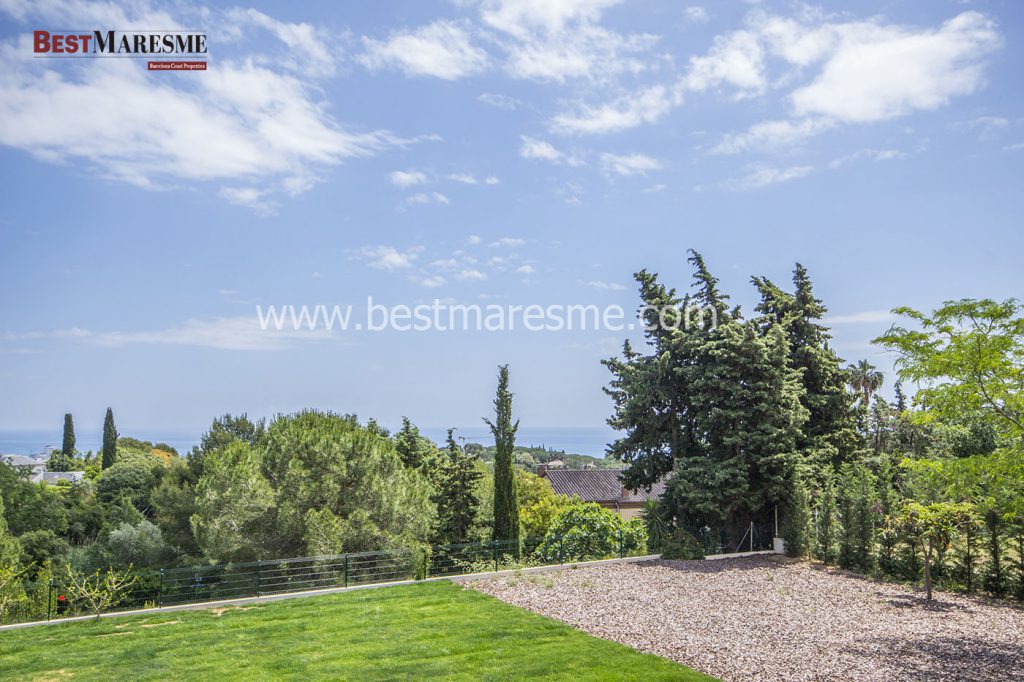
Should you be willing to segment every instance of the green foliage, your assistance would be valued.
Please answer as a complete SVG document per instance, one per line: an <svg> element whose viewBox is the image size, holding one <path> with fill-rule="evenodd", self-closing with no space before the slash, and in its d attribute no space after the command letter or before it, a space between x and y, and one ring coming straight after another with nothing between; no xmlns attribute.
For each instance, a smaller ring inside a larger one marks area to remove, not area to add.
<svg viewBox="0 0 1024 682"><path fill-rule="evenodd" d="M131 565L142 568L170 565L175 557L173 550L165 541L159 527L144 519L135 524L121 523L111 529L104 540L96 549L98 553L96 564L121 567Z"/></svg>
<svg viewBox="0 0 1024 682"><path fill-rule="evenodd" d="M435 539L439 544L465 543L469 541L478 523L480 508L479 484L484 474L477 466L476 458L469 455L460 448L454 439L453 430L448 429L447 446L443 459L442 472L435 497L437 508L437 533Z"/></svg>
<svg viewBox="0 0 1024 682"><path fill-rule="evenodd" d="M118 434L115 425L112 410L109 406L106 412L103 426L102 447L102 468L106 469L114 465L117 460L117 446Z"/></svg>
<svg viewBox="0 0 1024 682"><path fill-rule="evenodd" d="M255 448L260 441L265 431L265 425L263 419L253 423L245 414L236 417L230 414L226 414L213 420L210 428L201 438L200 444L194 447L188 456L188 463L195 479L202 475L206 456L236 441L244 442Z"/></svg>
<svg viewBox="0 0 1024 682"><path fill-rule="evenodd" d="M877 523L875 484L874 476L865 464L847 464L841 469L838 502L841 525L839 544L838 562L841 567L857 569L866 572L870 571L873 565L874 531Z"/></svg>
<svg viewBox="0 0 1024 682"><path fill-rule="evenodd" d="M64 456L69 458L74 456L76 440L72 415L68 413L64 415L64 421L62 443L61 452Z"/></svg>
<svg viewBox="0 0 1024 682"><path fill-rule="evenodd" d="M914 401L925 408L918 418L925 421L938 420L951 424L980 419L990 424L1005 442L1017 442L1024 433L1024 385L1021 381L1021 369L1024 364L1024 306L1014 299L1003 301L962 299L948 302L928 315L907 307L897 308L896 312L916 324L916 329L895 326L874 341L898 355L897 365L901 379L922 384Z"/></svg>
<svg viewBox="0 0 1024 682"><path fill-rule="evenodd" d="M244 561L260 558L272 516L274 492L262 473L259 457L245 441L233 441L223 448L204 455L203 460L204 472L196 487L195 511L190 520L197 544L209 558L216 562Z"/></svg>
<svg viewBox="0 0 1024 682"><path fill-rule="evenodd" d="M823 480L817 504L815 518L815 557L826 563L834 563L837 558L836 549L837 527L837 514L835 485L832 473L827 473Z"/></svg>
<svg viewBox="0 0 1024 682"><path fill-rule="evenodd" d="M494 485L494 513L493 540L513 540L513 554L518 558L520 534L519 506L513 469L514 442L519 422L512 423L512 394L509 389L509 374L508 365L499 366L499 374L497 392L494 402L495 412L495 421L484 419L490 428L495 440Z"/></svg>
<svg viewBox="0 0 1024 682"><path fill-rule="evenodd" d="M85 574L66 564L63 586L70 601L84 603L99 621L101 614L117 603L131 588L137 579L130 565L122 571L111 568L104 572L98 570L91 574Z"/></svg>
<svg viewBox="0 0 1024 682"><path fill-rule="evenodd" d="M643 271L637 274L650 356L635 352L627 342L621 358L604 361L614 376L607 392L615 403L615 413L608 424L627 434L610 445L609 454L630 464L623 477L626 486L650 486L671 473L667 486L667 503L678 526L691 528L707 526L742 532L754 518L765 518L787 497L788 480L801 458L802 428L810 415L804 404L803 366L796 367L790 335L826 341L790 316L792 297L776 297L762 306L763 317L744 322L737 310L727 311L725 298L699 254L691 252L690 261L695 271L695 293L682 299L658 282L657 276ZM718 325L687 325L694 303L714 312ZM806 315L815 315L813 297L806 288L802 294ZM772 322L773 315L787 323ZM801 361L812 362L802 353Z"/></svg>
<svg viewBox="0 0 1024 682"><path fill-rule="evenodd" d="M22 558L25 563L40 566L51 560L59 559L67 553L70 547L68 541L53 531L47 529L29 531L21 535L17 540L21 547ZM4 552L0 550L0 558ZM1 557L0 563L5 563Z"/></svg>
<svg viewBox="0 0 1024 682"><path fill-rule="evenodd" d="M784 541L785 551L788 556L795 557L805 556L810 551L810 504L808 492L802 478L794 473L790 480L791 492L784 508L783 522L781 532Z"/></svg>
<svg viewBox="0 0 1024 682"><path fill-rule="evenodd" d="M62 536L68 529L68 515L59 492L44 484L34 484L28 481L28 473L0 462L0 499L2 499L6 521L10 534L17 536L33 530L50 530Z"/></svg>
<svg viewBox="0 0 1024 682"><path fill-rule="evenodd" d="M150 494L156 483L155 468L160 464L138 459L124 459L104 469L97 482L97 497L101 502L110 503L126 497L137 508L141 510L148 510Z"/></svg>
<svg viewBox="0 0 1024 682"><path fill-rule="evenodd" d="M517 471L516 475L520 506L520 519L524 537L529 538L541 538L546 535L555 517L572 502L571 498L555 493L548 480L527 472Z"/></svg>
<svg viewBox="0 0 1024 682"><path fill-rule="evenodd" d="M924 548L924 576L927 600L932 600L932 582L931 565L935 552L948 546L952 536L957 529L972 512L970 505L961 503L937 502L925 505L909 500L904 505L899 521L905 533Z"/></svg>
<svg viewBox="0 0 1024 682"><path fill-rule="evenodd" d="M0 567L16 567L20 562L22 551L22 547L9 531L4 512L5 512L3 500L4 499L0 498Z"/></svg>
<svg viewBox="0 0 1024 682"><path fill-rule="evenodd" d="M159 482L150 495L150 503L154 521L159 527L165 540L181 554L196 555L199 550L194 538L190 520L196 509L195 481L192 470L186 462L175 459L162 475Z"/></svg>
<svg viewBox="0 0 1024 682"><path fill-rule="evenodd" d="M636 519L626 522L617 514L594 503L576 502L566 507L554 518L544 539L538 548L537 552L548 560L570 561L608 557L636 551L643 551L646 546L646 531L642 519Z"/></svg>

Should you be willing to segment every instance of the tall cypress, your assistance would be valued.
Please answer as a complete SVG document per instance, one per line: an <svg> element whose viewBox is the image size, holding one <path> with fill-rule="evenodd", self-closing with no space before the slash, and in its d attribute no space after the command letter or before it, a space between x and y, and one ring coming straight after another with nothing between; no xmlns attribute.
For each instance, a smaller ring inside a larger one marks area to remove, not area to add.
<svg viewBox="0 0 1024 682"><path fill-rule="evenodd" d="M114 423L114 419L112 409L108 407L106 412L103 429L102 458L102 469L108 468L114 464L116 460L116 451L118 434Z"/></svg>
<svg viewBox="0 0 1024 682"><path fill-rule="evenodd" d="M490 428L495 439L494 480L494 516L493 539L498 540L510 540L513 554L518 557L520 532L518 502L515 486L513 465L515 437L519 422L512 423L512 393L508 390L509 374L508 365L501 365L499 369L499 380L494 404L495 408L495 421L484 419Z"/></svg>
<svg viewBox="0 0 1024 682"><path fill-rule="evenodd" d="M73 457L76 443L72 414L66 413L64 417L63 435L61 453L66 457Z"/></svg>

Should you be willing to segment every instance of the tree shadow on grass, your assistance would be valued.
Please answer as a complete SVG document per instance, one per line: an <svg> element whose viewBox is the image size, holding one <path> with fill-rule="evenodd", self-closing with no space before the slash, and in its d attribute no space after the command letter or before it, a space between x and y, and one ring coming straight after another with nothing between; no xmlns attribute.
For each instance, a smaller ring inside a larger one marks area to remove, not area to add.
<svg viewBox="0 0 1024 682"><path fill-rule="evenodd" d="M886 637L881 637L868 640L863 649L851 647L844 650L859 657L870 658L875 663L880 649L887 651L879 671L886 679L903 680L971 680L977 682L1003 682L1009 680L1024 680L1024 648L1010 644L968 637L933 637L922 639L902 639Z"/></svg>

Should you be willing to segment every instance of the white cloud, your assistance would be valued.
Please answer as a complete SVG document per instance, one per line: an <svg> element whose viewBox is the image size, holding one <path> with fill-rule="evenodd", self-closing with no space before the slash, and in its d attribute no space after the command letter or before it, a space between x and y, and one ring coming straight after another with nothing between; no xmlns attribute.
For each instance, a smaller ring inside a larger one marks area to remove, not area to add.
<svg viewBox="0 0 1024 682"><path fill-rule="evenodd" d="M808 139L832 128L834 124L831 120L823 118L810 118L801 120L774 120L757 123L744 132L726 134L719 143L710 150L712 154L722 154L729 155L752 151L773 153L787 151Z"/></svg>
<svg viewBox="0 0 1024 682"><path fill-rule="evenodd" d="M477 97L478 101L482 102L496 108L508 111L512 111L518 109L522 104L521 100L505 95L489 93L483 93Z"/></svg>
<svg viewBox="0 0 1024 682"><path fill-rule="evenodd" d="M266 217L275 213L280 205L267 199L268 192L255 188L230 188L224 187L217 194L233 204L250 208L258 215Z"/></svg>
<svg viewBox="0 0 1024 682"><path fill-rule="evenodd" d="M584 282L586 285L592 288L604 290L620 291L625 289L626 287L617 283L612 283L596 280Z"/></svg>
<svg viewBox="0 0 1024 682"><path fill-rule="evenodd" d="M684 8L683 13L684 18L688 23L699 24L707 23L710 18L706 9L701 6L691 6Z"/></svg>
<svg viewBox="0 0 1024 682"><path fill-rule="evenodd" d="M445 278L441 276L429 276L431 277L426 277L420 280L420 284L425 287L430 288L436 288L444 285L446 282Z"/></svg>
<svg viewBox="0 0 1024 682"><path fill-rule="evenodd" d="M312 77L324 77L334 75L341 55L337 47L331 45L339 43L336 36L331 36L325 31L307 23L291 23L280 21L255 9L247 9L233 8L226 13L229 21L244 25L249 25L265 29L275 36L288 49L274 55L273 62Z"/></svg>
<svg viewBox="0 0 1024 682"><path fill-rule="evenodd" d="M318 47L301 57L300 73L257 54L219 58L215 67L195 78L167 78L165 74L149 74L138 60L32 60L29 34L22 34L0 43L0 58L6 64L0 75L0 143L27 151L46 163L77 163L97 176L146 188L177 187L184 183L246 183L242 189L230 185L221 193L225 199L265 212L273 208L272 194L282 192L292 195L310 188L323 169L352 158L371 156L387 148L412 143L385 131L353 132L336 122L309 75L327 73L332 55L318 55ZM58 7L48 4L14 5L7 3L0 10L25 21L56 21L61 25L177 28L178 22L164 13L150 11L143 5L114 6L73 3ZM266 30L287 43L305 30L299 25L283 24L258 13L236 23L234 31ZM193 29L223 17L201 14L188 16ZM251 40L240 44L273 50L277 42Z"/></svg>
<svg viewBox="0 0 1024 682"><path fill-rule="evenodd" d="M425 184L428 180L427 176L423 173L419 171L395 171L389 174L390 182L396 186L404 188L420 184Z"/></svg>
<svg viewBox="0 0 1024 682"><path fill-rule="evenodd" d="M500 247L506 247L513 248L521 246L525 244L527 241L521 238L509 237L503 237L490 243L488 246L493 248Z"/></svg>
<svg viewBox="0 0 1024 682"><path fill-rule="evenodd" d="M878 150L870 149L863 149L853 153L839 157L829 162L828 167L832 169L840 168L848 163L862 160L885 161L906 158L906 153L899 150L891 149Z"/></svg>
<svg viewBox="0 0 1024 682"><path fill-rule="evenodd" d="M465 269L457 274L457 279L464 281L479 281L486 280L487 278L486 274L476 269Z"/></svg>
<svg viewBox="0 0 1024 682"><path fill-rule="evenodd" d="M659 170L663 168L662 162L652 157L642 154L617 155L609 153L604 153L600 156L602 168L606 173L626 176L637 175L645 175L649 171Z"/></svg>
<svg viewBox="0 0 1024 682"><path fill-rule="evenodd" d="M445 176L450 180L465 184L474 185L478 184L476 178L472 174L466 173L456 173Z"/></svg>
<svg viewBox="0 0 1024 682"><path fill-rule="evenodd" d="M815 170L810 166L796 166L787 168L765 167L757 167L741 178L726 182L724 187L737 191L744 191L757 189L776 184L784 183L807 176Z"/></svg>
<svg viewBox="0 0 1024 682"><path fill-rule="evenodd" d="M402 251L390 246L380 245L375 247L365 247L357 252L356 256L365 261L371 267L388 271L392 271L410 268L424 250L424 246L415 246L409 249Z"/></svg>
<svg viewBox="0 0 1024 682"><path fill-rule="evenodd" d="M761 93L765 88L767 83L764 71L764 49L757 35L749 31L741 30L715 37L711 48L706 55L690 58L689 67L683 81L686 88L693 91L702 91L716 88L724 84L729 85L736 89L736 96L741 97Z"/></svg>
<svg viewBox="0 0 1024 682"><path fill-rule="evenodd" d="M821 73L813 82L794 91L791 96L794 112L799 115L823 115L847 122L873 122L902 116L917 110L930 110L945 104L954 96L973 93L983 83L983 58L1001 45L1001 39L993 21L978 12L963 12L934 30L916 30L893 26L880 26L868 35L846 35L825 63Z"/></svg>
<svg viewBox="0 0 1024 682"><path fill-rule="evenodd" d="M682 94L676 89L670 89L660 85L654 85L616 99L603 105L593 106L582 103L578 104L573 111L559 114L552 118L550 125L552 131L564 134L604 134L617 132L642 125L656 122L665 116L673 107L682 103Z"/></svg>
<svg viewBox="0 0 1024 682"><path fill-rule="evenodd" d="M521 265L516 270L517 273L527 275L533 274L537 271L532 266L528 264Z"/></svg>
<svg viewBox="0 0 1024 682"><path fill-rule="evenodd" d="M467 243L471 245L478 245L482 242L482 238L478 235L472 234L467 237Z"/></svg>
<svg viewBox="0 0 1024 682"><path fill-rule="evenodd" d="M523 135L521 139L522 143L519 152L521 157L525 159L548 161L555 164L573 166L580 166L584 164L583 160L574 154L567 154L557 149L549 142Z"/></svg>
<svg viewBox="0 0 1024 682"><path fill-rule="evenodd" d="M485 185L496 185L500 183L500 179L494 175L490 175L485 178Z"/></svg>
<svg viewBox="0 0 1024 682"><path fill-rule="evenodd" d="M391 33L387 40L381 41L363 37L365 52L358 59L369 68L376 69L388 67L399 68L409 76L431 76L447 80L454 80L479 73L487 67L488 61L487 52L471 44L469 23L439 20L410 31L399 31Z"/></svg>
<svg viewBox="0 0 1024 682"><path fill-rule="evenodd" d="M655 185L645 188L642 191L645 193L658 193L664 191L668 186L664 184L655 184Z"/></svg>
<svg viewBox="0 0 1024 682"><path fill-rule="evenodd" d="M406 198L406 202L410 204L430 204L432 203L448 205L450 201L446 195L438 192L420 192Z"/></svg>
<svg viewBox="0 0 1024 682"><path fill-rule="evenodd" d="M620 2L620 0L484 0L480 18L488 26L505 35L498 43L506 53L505 71L514 78L561 82L574 78L604 81L626 72L636 73L647 69L643 56L657 43L657 37L649 34L624 35L604 28L599 24L603 10Z"/></svg>

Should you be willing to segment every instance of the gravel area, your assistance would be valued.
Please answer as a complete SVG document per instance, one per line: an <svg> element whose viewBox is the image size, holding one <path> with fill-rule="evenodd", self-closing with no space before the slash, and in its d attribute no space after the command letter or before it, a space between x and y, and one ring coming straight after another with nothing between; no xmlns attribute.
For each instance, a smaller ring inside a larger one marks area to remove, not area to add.
<svg viewBox="0 0 1024 682"><path fill-rule="evenodd" d="M1024 680L1024 608L1000 602L937 592L933 603L925 602L922 591L861 578L811 564L764 556L710 561L660 561L606 565L483 580L470 586L508 602L565 622L591 634L671 659L724 680Z"/></svg>

